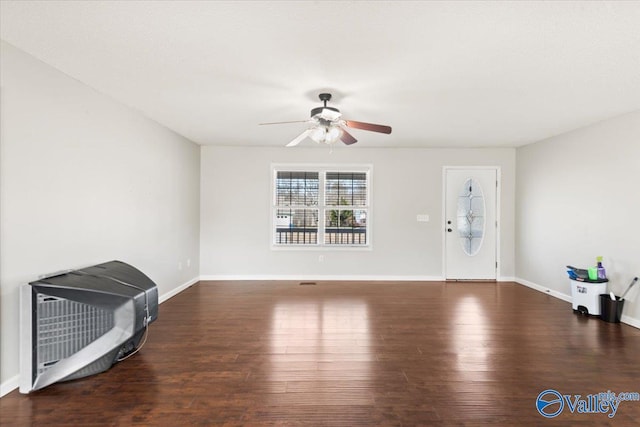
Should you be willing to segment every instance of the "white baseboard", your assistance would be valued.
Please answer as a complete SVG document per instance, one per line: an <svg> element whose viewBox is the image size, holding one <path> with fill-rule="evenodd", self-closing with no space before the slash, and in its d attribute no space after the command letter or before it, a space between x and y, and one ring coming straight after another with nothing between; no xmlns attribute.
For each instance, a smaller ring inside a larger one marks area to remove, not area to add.
<svg viewBox="0 0 640 427"><path fill-rule="evenodd" d="M312 280L321 281L445 281L444 277L440 276L417 276L375 275L370 276L368 275L202 275L199 280L206 281L240 281L261 280L268 281L272 280L291 281L308 281Z"/></svg>
<svg viewBox="0 0 640 427"><path fill-rule="evenodd" d="M521 278L515 278L515 282L538 291L545 293L568 302L572 304L572 296L564 294L550 289ZM640 329L640 320L634 318L630 316L622 314L621 318L621 322L633 327Z"/></svg>
<svg viewBox="0 0 640 427"><path fill-rule="evenodd" d="M164 294L160 296L159 297L159 304L160 304L171 298L176 295L188 288L199 281L200 279L196 277L181 285Z"/></svg>
<svg viewBox="0 0 640 427"><path fill-rule="evenodd" d="M514 281L525 286L533 289L550 295L562 300L572 303L572 299L571 296L545 287L524 279L516 277Z"/></svg>
<svg viewBox="0 0 640 427"><path fill-rule="evenodd" d="M433 276L411 275L404 276L400 275L305 275L202 275L199 280L206 281L229 281L272 280L295 281L305 280L346 281L445 281L446 279L442 276ZM513 282L517 279L511 276L502 276L495 280L499 282Z"/></svg>
<svg viewBox="0 0 640 427"><path fill-rule="evenodd" d="M19 386L19 375L15 375L15 376L0 384L0 398L14 390L18 388Z"/></svg>
<svg viewBox="0 0 640 427"><path fill-rule="evenodd" d="M621 318L621 322L627 324L636 328L640 329L640 320L634 318L630 316L622 314Z"/></svg>

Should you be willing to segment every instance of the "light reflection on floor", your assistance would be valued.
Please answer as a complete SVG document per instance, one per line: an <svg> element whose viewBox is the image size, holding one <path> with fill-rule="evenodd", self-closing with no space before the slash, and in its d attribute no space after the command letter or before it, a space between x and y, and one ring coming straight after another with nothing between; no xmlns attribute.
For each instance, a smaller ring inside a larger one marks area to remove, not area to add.
<svg viewBox="0 0 640 427"><path fill-rule="evenodd" d="M315 302L308 301L280 302L274 306L271 319L270 342L271 351L268 377L271 382L276 383L286 382L286 388L288 392L302 391L310 389L326 389L326 384L352 383L356 381L369 381L372 377L371 363L375 362L375 353L372 347L368 307L365 301L355 299L337 299ZM341 389L338 394L329 392L314 393L315 404L334 404L339 397ZM353 368L345 375L345 364Z"/></svg>
<svg viewBox="0 0 640 427"><path fill-rule="evenodd" d="M491 339L489 323L481 303L475 296L467 296L460 299L455 306L452 329L452 341L453 349L457 356L456 366L459 373L463 376L470 377L474 380L486 380L486 374L490 357Z"/></svg>

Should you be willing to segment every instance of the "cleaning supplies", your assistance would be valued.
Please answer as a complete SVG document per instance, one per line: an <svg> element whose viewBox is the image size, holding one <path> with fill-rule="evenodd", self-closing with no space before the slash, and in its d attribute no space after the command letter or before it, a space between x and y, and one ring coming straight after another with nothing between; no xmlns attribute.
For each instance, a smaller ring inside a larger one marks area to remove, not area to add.
<svg viewBox="0 0 640 427"><path fill-rule="evenodd" d="M584 281L588 279L588 270L586 269L581 269L574 267L570 265L567 265L567 272L569 276L569 278L573 280Z"/></svg>
<svg viewBox="0 0 640 427"><path fill-rule="evenodd" d="M602 261L603 257L598 255L597 260L597 279L601 280L606 279L606 272L602 264Z"/></svg>
<svg viewBox="0 0 640 427"><path fill-rule="evenodd" d="M631 282L627 289L626 290L623 294L620 299L623 300L631 288L635 285L638 280L638 277L634 277Z"/></svg>

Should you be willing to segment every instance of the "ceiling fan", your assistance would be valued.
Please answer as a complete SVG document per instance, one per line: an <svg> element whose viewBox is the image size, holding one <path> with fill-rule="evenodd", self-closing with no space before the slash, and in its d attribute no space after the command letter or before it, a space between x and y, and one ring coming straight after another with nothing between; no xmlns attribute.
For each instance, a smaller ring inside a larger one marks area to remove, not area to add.
<svg viewBox="0 0 640 427"><path fill-rule="evenodd" d="M299 135L285 146L290 147L295 146L308 137L318 143L334 144L339 139L346 145L356 144L357 140L343 127L346 126L352 128L388 134L390 134L392 130L390 126L367 123L343 119L340 111L336 108L327 106L327 102L333 96L329 93L321 93L319 96L320 100L324 102L324 106L311 109L310 120L263 123L259 125L283 124L288 123L307 123L311 126Z"/></svg>

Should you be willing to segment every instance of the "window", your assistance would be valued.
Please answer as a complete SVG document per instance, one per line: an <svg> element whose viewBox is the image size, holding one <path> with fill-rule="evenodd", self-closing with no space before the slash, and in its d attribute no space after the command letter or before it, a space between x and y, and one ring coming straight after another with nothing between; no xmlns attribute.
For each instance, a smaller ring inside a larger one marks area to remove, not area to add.
<svg viewBox="0 0 640 427"><path fill-rule="evenodd" d="M275 244L316 244L318 235L319 172L291 171L276 171L275 200L276 209L275 216L276 235Z"/></svg>
<svg viewBox="0 0 640 427"><path fill-rule="evenodd" d="M277 246L308 246L367 247L370 243L369 230L370 198L370 167L333 168L280 166L273 168L274 178L273 213L273 243Z"/></svg>

